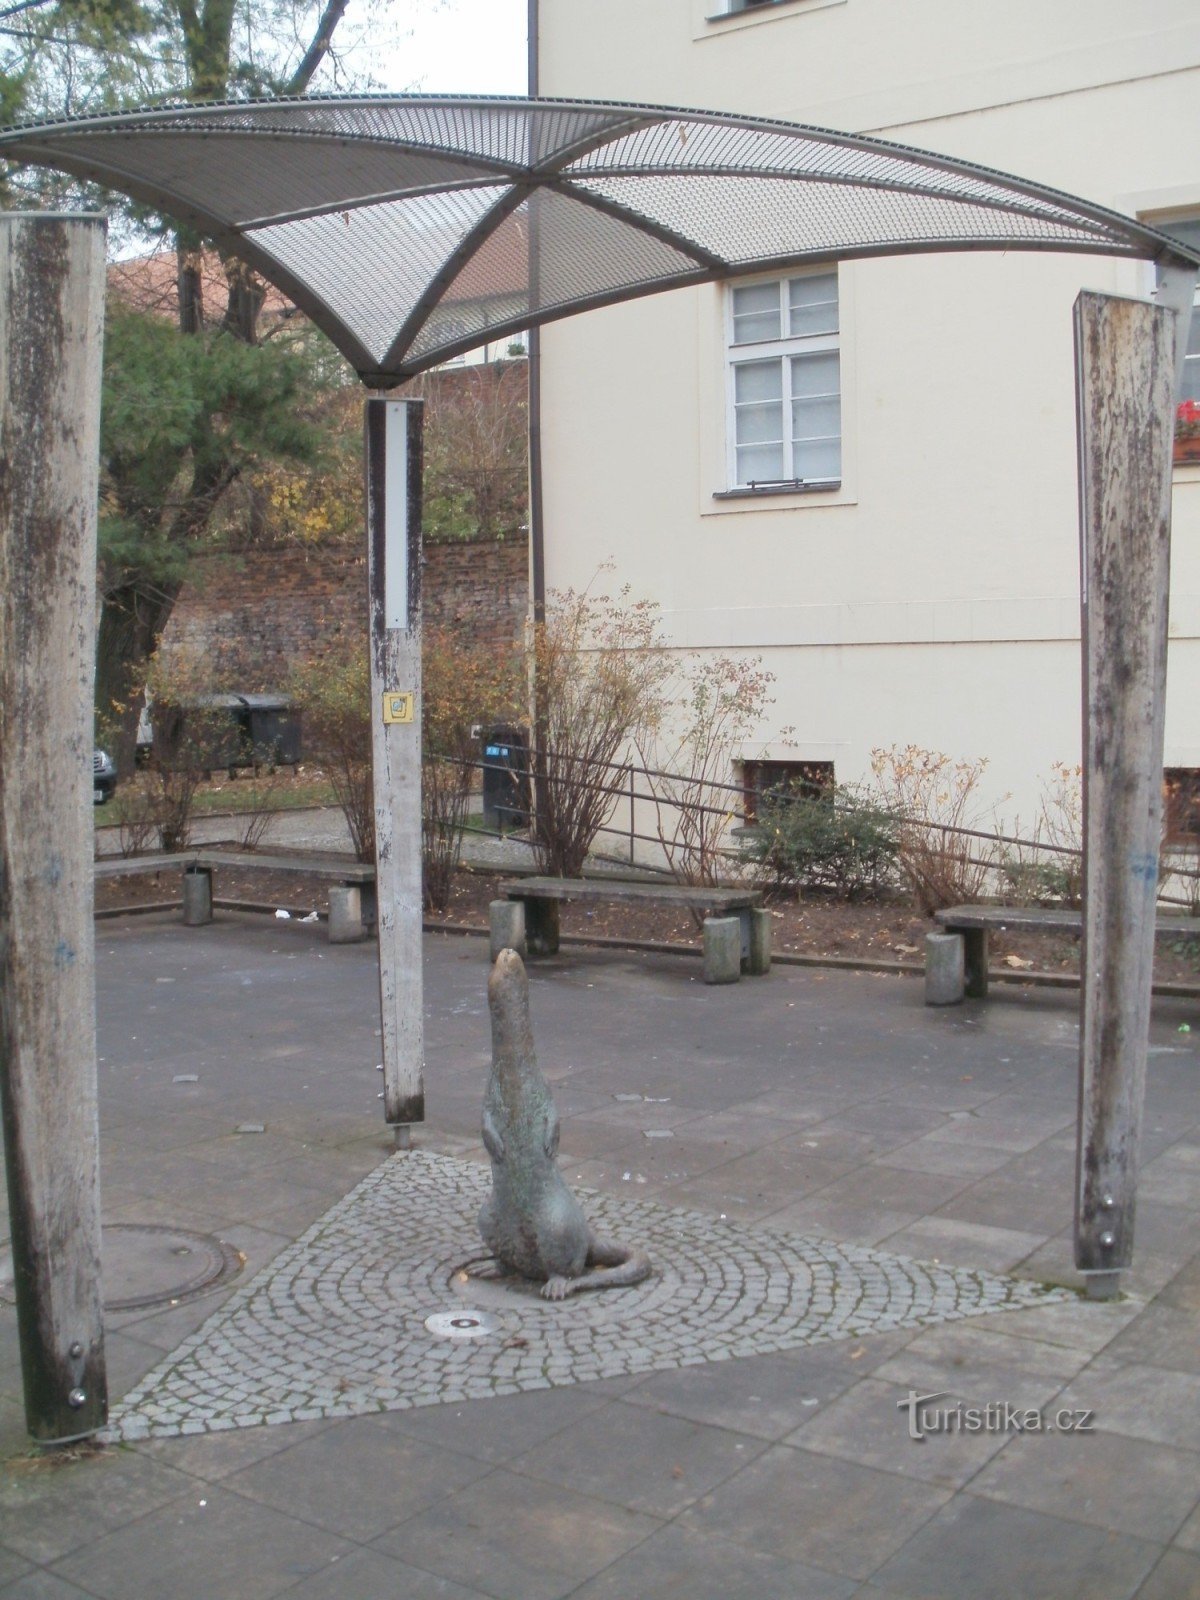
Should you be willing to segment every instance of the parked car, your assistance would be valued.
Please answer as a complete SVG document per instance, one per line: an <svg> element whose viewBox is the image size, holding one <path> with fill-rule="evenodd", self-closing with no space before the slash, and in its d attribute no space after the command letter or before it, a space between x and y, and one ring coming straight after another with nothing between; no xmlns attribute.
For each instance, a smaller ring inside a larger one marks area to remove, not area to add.
<svg viewBox="0 0 1200 1600"><path fill-rule="evenodd" d="M106 804L111 798L117 785L117 772L116 765L105 751L95 748L93 760L93 800L96 805Z"/></svg>

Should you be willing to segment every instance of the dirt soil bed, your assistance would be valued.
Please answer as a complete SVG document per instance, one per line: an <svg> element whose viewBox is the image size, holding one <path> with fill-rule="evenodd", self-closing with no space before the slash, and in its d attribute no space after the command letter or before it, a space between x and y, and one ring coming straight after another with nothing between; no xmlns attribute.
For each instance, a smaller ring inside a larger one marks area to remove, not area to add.
<svg viewBox="0 0 1200 1600"><path fill-rule="evenodd" d="M778 954L906 964L919 968L923 962L923 937L934 925L911 907L900 904L846 904L816 897L800 901L773 902L773 950ZM667 906L616 904L563 905L561 925L565 934L699 946L700 933L689 913ZM327 883L250 867L218 870L214 884L218 898L304 915L327 910ZM991 941L991 966L1069 974L1078 973L1079 940L1069 935L996 934ZM160 874L103 880L96 888L96 909L106 911L177 902L181 896L181 873L171 869ZM463 871L457 875L447 911L427 915L428 924L487 929L489 902L499 896L500 875ZM1158 940L1155 967L1155 981L1200 985L1200 940Z"/></svg>

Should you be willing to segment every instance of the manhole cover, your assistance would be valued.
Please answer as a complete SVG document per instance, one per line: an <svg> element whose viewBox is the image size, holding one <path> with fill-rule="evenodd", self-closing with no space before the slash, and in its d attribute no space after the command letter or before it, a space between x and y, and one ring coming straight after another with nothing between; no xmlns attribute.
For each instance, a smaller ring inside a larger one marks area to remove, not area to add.
<svg viewBox="0 0 1200 1600"><path fill-rule="evenodd" d="M157 1225L111 1224L102 1226L101 1243L103 1295L105 1310L119 1312L170 1304L202 1294L233 1277L241 1269L242 1259L236 1250L216 1238L186 1230ZM0 1263L0 1297L11 1303L16 1299L11 1253L6 1251Z"/></svg>
<svg viewBox="0 0 1200 1600"><path fill-rule="evenodd" d="M423 1323L428 1332L440 1337L459 1340L479 1339L501 1332L501 1326L498 1320L481 1311L464 1309L460 1311L433 1314Z"/></svg>

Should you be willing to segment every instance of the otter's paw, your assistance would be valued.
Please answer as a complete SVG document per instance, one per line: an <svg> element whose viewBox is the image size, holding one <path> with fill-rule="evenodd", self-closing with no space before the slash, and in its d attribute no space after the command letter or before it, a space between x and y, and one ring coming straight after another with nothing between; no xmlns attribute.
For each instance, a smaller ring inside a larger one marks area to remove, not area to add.
<svg viewBox="0 0 1200 1600"><path fill-rule="evenodd" d="M551 1300L561 1300L566 1298L573 1292L574 1286L573 1280L560 1276L548 1278L540 1291L542 1297Z"/></svg>

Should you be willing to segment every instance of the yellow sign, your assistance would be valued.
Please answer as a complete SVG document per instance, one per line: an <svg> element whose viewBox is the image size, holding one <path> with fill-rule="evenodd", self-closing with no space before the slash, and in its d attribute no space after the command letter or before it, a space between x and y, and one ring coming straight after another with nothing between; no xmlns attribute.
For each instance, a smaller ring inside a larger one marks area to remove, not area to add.
<svg viewBox="0 0 1200 1600"><path fill-rule="evenodd" d="M412 691L385 693L383 697L383 720L385 724L413 723L414 718L415 695Z"/></svg>

